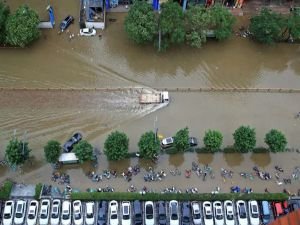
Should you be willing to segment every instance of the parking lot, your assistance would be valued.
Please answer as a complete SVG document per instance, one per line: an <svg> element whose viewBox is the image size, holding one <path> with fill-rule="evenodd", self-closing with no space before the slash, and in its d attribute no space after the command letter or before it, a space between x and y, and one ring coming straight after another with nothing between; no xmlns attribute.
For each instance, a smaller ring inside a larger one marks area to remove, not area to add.
<svg viewBox="0 0 300 225"><path fill-rule="evenodd" d="M300 208L300 198L294 198L284 202L251 201L247 202L238 200L238 201L211 202L207 201L203 202L196 202L160 201L156 202L148 201L144 202L139 200L133 201L104 201L86 202L55 199L43 199L39 202L32 199L27 199L23 200L19 199L1 202L1 223L4 225L16 225L20 224L31 225L39 224L64 225L142 225L204 225L235 224L244 225L267 224L275 219L282 216L290 211L296 210Z"/></svg>

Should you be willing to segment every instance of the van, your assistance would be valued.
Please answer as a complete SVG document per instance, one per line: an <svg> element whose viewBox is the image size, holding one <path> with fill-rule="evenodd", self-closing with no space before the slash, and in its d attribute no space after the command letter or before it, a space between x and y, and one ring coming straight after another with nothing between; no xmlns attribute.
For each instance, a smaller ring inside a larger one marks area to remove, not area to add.
<svg viewBox="0 0 300 225"><path fill-rule="evenodd" d="M262 201L261 205L262 207L261 212L262 220L263 224L268 224L270 221L270 210L268 201Z"/></svg>

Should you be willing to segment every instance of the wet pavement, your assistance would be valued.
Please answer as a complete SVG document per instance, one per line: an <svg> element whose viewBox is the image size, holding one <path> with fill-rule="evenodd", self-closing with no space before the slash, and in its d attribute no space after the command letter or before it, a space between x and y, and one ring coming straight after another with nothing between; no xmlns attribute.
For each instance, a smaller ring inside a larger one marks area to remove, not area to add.
<svg viewBox="0 0 300 225"><path fill-rule="evenodd" d="M202 49L192 49L185 46L177 46L159 55L152 46L138 46L127 39L123 28L124 14L109 14L107 18L114 18L117 22L109 22L106 30L102 32L102 39L78 37L79 29L76 22L70 27L69 34L74 32L75 38L70 41L67 34L58 35L58 29L43 31L41 39L27 49L0 49L0 87L9 88L91 88L114 87L226 87L300 88L300 45L279 44L271 46L260 45L245 38L235 36L224 42L209 41ZM289 148L300 148L299 141L300 121L294 118L295 113L299 112L299 94L253 93L171 93L171 101L169 107L153 112L156 108L149 106L140 106L137 101L139 93L135 91L106 92L38 91L7 90L0 92L0 159L4 157L5 146L16 129L16 136L29 141L33 154L32 164L25 165L22 172L12 172L4 167L0 167L0 181L13 176L17 181L26 183L51 182L52 168L44 162L43 147L49 139L55 139L63 143L76 131L81 131L86 139L102 151L104 140L111 131L117 129L125 132L129 136L131 153L137 151L137 142L143 132L157 128L162 136L172 136L179 129L188 126L191 134L199 139L202 147L202 139L206 129L219 129L224 135L224 147L233 143L232 132L243 123L256 128L258 146L264 146L264 134L272 128L281 129L287 136ZM217 186L221 186L221 191L227 192L232 185L250 186L256 191L262 191L267 187L272 191L280 191L285 187L295 193L300 184L296 181L291 184L279 186L275 181L262 181L255 177L254 181L240 177L239 172L247 171L252 172L252 167L256 165L273 173L275 164L284 168L288 177L294 167L299 165L299 154L294 152L282 154L207 154L163 155L155 168L169 170L177 167L183 172L194 161L203 165L208 164L214 168L216 175L215 179L203 181L193 174L191 178L168 176L163 181L147 183L149 188L158 190L163 187L175 185L183 189L194 185L202 192L209 192ZM117 190L126 190L131 185L121 177L100 183L94 183L84 175L93 168L86 164L82 166L64 166L62 170L70 174L71 184L82 189L110 185ZM107 163L105 156L100 156L98 172L112 168L120 172L137 163L144 169L153 166L151 162L135 159ZM51 1L55 11L57 25L68 14L72 14L78 22L79 3L71 1ZM235 171L233 178L224 183L220 174L221 167ZM46 17L43 4L36 0L28 3L37 9L42 18ZM140 188L145 184L141 173L131 183ZM9 1L14 9L21 1ZM239 18L239 24L244 24L247 18Z"/></svg>

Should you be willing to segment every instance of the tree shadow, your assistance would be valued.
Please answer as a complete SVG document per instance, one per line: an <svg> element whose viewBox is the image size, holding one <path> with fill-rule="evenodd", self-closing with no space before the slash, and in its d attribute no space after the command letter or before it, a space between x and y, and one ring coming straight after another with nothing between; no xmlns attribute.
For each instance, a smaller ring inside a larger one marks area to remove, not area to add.
<svg viewBox="0 0 300 225"><path fill-rule="evenodd" d="M205 165L209 164L213 161L214 157L214 154L207 153L203 153L203 154L198 153L197 155L198 157L198 162L201 164Z"/></svg>
<svg viewBox="0 0 300 225"><path fill-rule="evenodd" d="M251 159L257 166L261 167L265 168L264 167L268 166L271 162L271 158L270 153L252 153L251 158Z"/></svg>
<svg viewBox="0 0 300 225"><path fill-rule="evenodd" d="M244 155L241 153L224 153L223 156L224 160L225 160L229 167L233 167L241 165L241 164L244 160Z"/></svg>

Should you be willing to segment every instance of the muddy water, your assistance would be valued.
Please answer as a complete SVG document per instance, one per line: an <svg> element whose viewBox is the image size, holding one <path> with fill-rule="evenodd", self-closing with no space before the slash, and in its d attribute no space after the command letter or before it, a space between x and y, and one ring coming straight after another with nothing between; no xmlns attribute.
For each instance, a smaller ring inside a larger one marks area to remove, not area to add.
<svg viewBox="0 0 300 225"><path fill-rule="evenodd" d="M242 38L234 37L230 40L220 43L212 41L199 50L187 48L182 45L160 55L150 46L136 46L126 38L123 28L124 14L112 14L108 17L118 19L113 23L108 23L108 28L103 32L101 41L98 37L86 38L78 37L78 27L76 23L70 27L69 34L58 35L57 30L43 31L41 39L28 49L0 49L0 87L11 88L55 88L134 87L138 86L161 87L267 87L300 88L300 46L281 44L274 46L263 46ZM49 139L56 139L63 143L74 131L82 131L85 138L102 151L104 139L111 130L116 129L126 132L130 139L130 151L137 151L137 143L141 133L155 128L159 128L159 133L165 136L173 135L180 128L188 126L191 134L199 139L201 145L205 129L219 129L224 135L224 146L232 144L232 133L240 124L248 124L256 128L258 145L262 147L264 134L271 128L278 128L287 135L289 147L300 148L299 142L300 120L294 120L294 114L299 111L299 94L227 93L171 93L171 103L168 107L149 114L155 109L151 106L140 106L137 102L139 92L133 91L112 92L32 91L1 91L0 106L0 157L4 157L4 148L16 129L16 136L28 140L34 153L33 166L25 165L22 174L12 172L5 168L0 168L0 180L14 176L16 180L30 182L49 182L51 170L49 165L45 164L43 157L43 147ZM240 184L244 186L254 186L253 182L239 177L238 173L252 168L254 164L273 172L273 165L278 164L285 167L287 177L294 166L299 166L299 153L288 154L252 154L204 155L192 154L167 156L163 155L155 169L179 168L183 170L191 167L191 162L196 160L203 165L210 164L215 168L216 178L209 182L201 182L195 175L190 179L168 176L165 181L148 184L152 188L157 190L161 187L175 185L183 188L193 185L204 191L209 191L219 184L225 192L233 184ZM81 166L67 166L62 169L71 175L72 184L83 189L89 187L110 184L119 190L126 190L129 184L120 178L99 184L92 183L83 174L92 169L88 164ZM72 14L78 22L79 3L70 0L61 1L50 1L54 7L57 25L68 14ZM100 159L99 171L108 168L122 171L130 165L139 164L145 169L153 165L149 162L133 159L109 164L103 155ZM44 10L47 1L17 1L13 0L8 2L14 10L22 2L29 4L36 9L44 20L48 17ZM224 183L219 174L220 167L231 168L236 173L233 180ZM261 192L266 185L275 191L283 189L274 182L259 181L254 189ZM140 188L143 184L142 174L131 181ZM296 182L286 188L295 192L300 183ZM70 41L68 37L70 33L75 33L75 38Z"/></svg>

